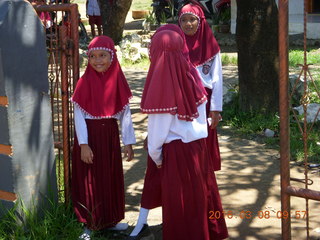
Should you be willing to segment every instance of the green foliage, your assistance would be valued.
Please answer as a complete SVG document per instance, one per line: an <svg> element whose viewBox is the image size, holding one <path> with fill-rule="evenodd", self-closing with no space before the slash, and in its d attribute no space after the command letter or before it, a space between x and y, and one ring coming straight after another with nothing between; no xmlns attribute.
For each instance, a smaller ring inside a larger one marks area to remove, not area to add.
<svg viewBox="0 0 320 240"><path fill-rule="evenodd" d="M152 10L151 4L152 2L152 0L133 0L132 2L131 9L134 10Z"/></svg>
<svg viewBox="0 0 320 240"><path fill-rule="evenodd" d="M124 68L139 69L148 70L150 63L149 58L145 57L143 57L143 58L135 62L133 62L127 59L122 59L121 62L121 67Z"/></svg>
<svg viewBox="0 0 320 240"><path fill-rule="evenodd" d="M236 95L232 102L224 106L223 114L223 124L230 126L239 134L243 135L247 137L258 136L263 136L263 130L267 128L279 133L280 129L279 128L280 119L277 114L273 115L263 115L258 113L250 112L244 112L240 111L238 101L238 95ZM296 121L292 120L290 126L290 152L292 160L299 161L303 161L304 157L304 151L303 138ZM308 151L308 162L315 162L320 163L320 134L319 136L320 128L320 122L314 124L312 129L308 135L307 147ZM277 134L274 138L270 138L264 137L262 139L265 144L270 147L279 147L279 137ZM311 124L308 124L308 128L310 128ZM293 119L292 115L290 119Z"/></svg>
<svg viewBox="0 0 320 240"><path fill-rule="evenodd" d="M299 64L303 64L304 62L304 51L300 50L293 50L289 51L289 66L291 67L295 67ZM307 64L309 64L320 65L320 57L319 50L311 50L307 52Z"/></svg>
<svg viewBox="0 0 320 240"><path fill-rule="evenodd" d="M153 12L148 12L150 13L146 16L145 21L148 22L153 25L157 24L157 21L155 17Z"/></svg>
<svg viewBox="0 0 320 240"><path fill-rule="evenodd" d="M222 65L237 65L238 63L238 61L237 56L229 56L228 54L222 53L221 56Z"/></svg>
<svg viewBox="0 0 320 240"><path fill-rule="evenodd" d="M17 202L13 209L9 210L2 218L0 222L0 240L6 240L18 239L25 240L51 240L62 239L69 240L77 239L82 230L82 227L75 217L71 206L66 206L61 203L57 203L53 200L49 200L49 205L42 209L43 213L41 217L35 206L31 209L27 209L22 202ZM19 216L18 212L22 212L23 217L17 217Z"/></svg>

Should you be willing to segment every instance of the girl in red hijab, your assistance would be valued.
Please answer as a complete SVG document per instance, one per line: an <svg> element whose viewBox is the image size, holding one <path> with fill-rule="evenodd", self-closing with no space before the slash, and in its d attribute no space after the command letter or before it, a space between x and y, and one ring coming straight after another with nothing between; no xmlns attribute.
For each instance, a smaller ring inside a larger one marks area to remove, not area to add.
<svg viewBox="0 0 320 240"><path fill-rule="evenodd" d="M132 95L124 75L120 67L112 39L106 36L100 36L93 39L88 47L88 59L89 63L84 74L78 81L73 95L75 128L76 132L72 156L72 199L75 212L79 221L85 224L86 228L80 239L90 239L91 230L97 230L108 228L115 230L125 230L128 225L119 223L124 217L124 186L121 151L119 138L118 121L121 126L121 133L125 156L129 162L134 156L131 144L136 142L133 129L129 104L129 100Z"/></svg>
<svg viewBox="0 0 320 240"><path fill-rule="evenodd" d="M221 161L219 148L216 128L221 118L223 89L222 67L221 62L220 49L216 40L200 6L192 4L186 4L179 12L179 24L184 33L189 51L190 60L194 65L199 73L204 87L205 87L208 94L208 101L206 110L211 126L208 126L208 134L207 143L214 170L216 171L221 169Z"/></svg>
<svg viewBox="0 0 320 240"><path fill-rule="evenodd" d="M163 212L163 240L180 239L195 239L199 240L222 239L227 234L224 219L215 220L214 228L209 222L209 211L222 211L220 199L215 179L209 173L209 164L205 139L207 135L207 123L205 111L206 96L202 88L196 81L190 70L190 65L183 54L184 42L182 37L177 32L169 30L163 30L154 35L151 42L150 53L151 62L142 97L141 106L142 113L148 113L148 153L161 172L161 197Z"/></svg>
<svg viewBox="0 0 320 240"><path fill-rule="evenodd" d="M141 200L141 206L136 226L127 239L130 240L138 239L139 237L146 236L151 234L147 224L147 220L149 212L149 210L161 206L161 171L157 167L154 161L153 162L151 158L148 154L147 163L147 168L144 181L144 186L142 195ZM201 91L206 92L202 85L201 79L197 71L191 62L190 63L188 46L186 45L185 36L183 32L180 27L174 24L167 24L158 28L155 35L160 32L166 30L170 30L178 33L183 40L183 48L182 53L188 63L190 68L190 72ZM144 144L146 147L147 138Z"/></svg>

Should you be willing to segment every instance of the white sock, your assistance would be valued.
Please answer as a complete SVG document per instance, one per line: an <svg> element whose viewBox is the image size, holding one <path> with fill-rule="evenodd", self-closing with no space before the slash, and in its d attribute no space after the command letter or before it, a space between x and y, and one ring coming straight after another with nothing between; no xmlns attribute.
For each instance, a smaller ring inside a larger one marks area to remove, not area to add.
<svg viewBox="0 0 320 240"><path fill-rule="evenodd" d="M126 223L119 223L114 226L115 227L108 228L108 230L123 231L127 229L128 228L128 224Z"/></svg>
<svg viewBox="0 0 320 240"><path fill-rule="evenodd" d="M90 240L91 238L92 231L86 227L84 227L84 231L83 232L79 237L79 239L84 240Z"/></svg>
<svg viewBox="0 0 320 240"><path fill-rule="evenodd" d="M130 236L137 236L143 227L145 225L143 224L147 224L147 220L149 212L149 209L146 209L141 207L140 210L138 220L136 225L134 229L131 233Z"/></svg>

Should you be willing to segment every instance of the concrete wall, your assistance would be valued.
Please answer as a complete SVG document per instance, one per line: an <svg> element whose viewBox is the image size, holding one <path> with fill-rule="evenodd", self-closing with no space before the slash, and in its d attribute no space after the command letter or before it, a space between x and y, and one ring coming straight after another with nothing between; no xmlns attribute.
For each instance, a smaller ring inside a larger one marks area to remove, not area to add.
<svg viewBox="0 0 320 240"><path fill-rule="evenodd" d="M289 33L290 35L295 34L300 34L304 32L303 25L304 3L304 1L300 0L290 0L289 3ZM315 22L309 21L307 27L307 38L312 39L320 39L320 26L319 22ZM231 33L235 34L236 30L237 7L236 1L237 0L231 0Z"/></svg>
<svg viewBox="0 0 320 240"><path fill-rule="evenodd" d="M8 208L12 207L18 200L22 200L26 207L37 206L50 194L56 199L57 194L53 144L51 110L48 93L49 89L47 66L47 56L44 29L34 9L26 0L0 0L0 105L0 203Z"/></svg>

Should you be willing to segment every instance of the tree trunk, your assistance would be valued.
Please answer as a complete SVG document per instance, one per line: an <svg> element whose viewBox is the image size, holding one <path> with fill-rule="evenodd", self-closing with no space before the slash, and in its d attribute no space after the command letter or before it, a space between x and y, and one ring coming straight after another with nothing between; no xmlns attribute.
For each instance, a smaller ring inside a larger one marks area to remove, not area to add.
<svg viewBox="0 0 320 240"><path fill-rule="evenodd" d="M237 0L237 22L236 35L238 50L239 91L239 100L240 110L246 112L253 111L263 113L274 113L278 111L278 107L279 100L278 96L279 90L278 81L279 69L278 46L278 9L275 0Z"/></svg>
<svg viewBox="0 0 320 240"><path fill-rule="evenodd" d="M99 0L102 18L103 24L103 34L108 36L112 38L114 40L115 44L117 44L121 41L125 22L126 17L129 10L131 6L132 0Z"/></svg>

